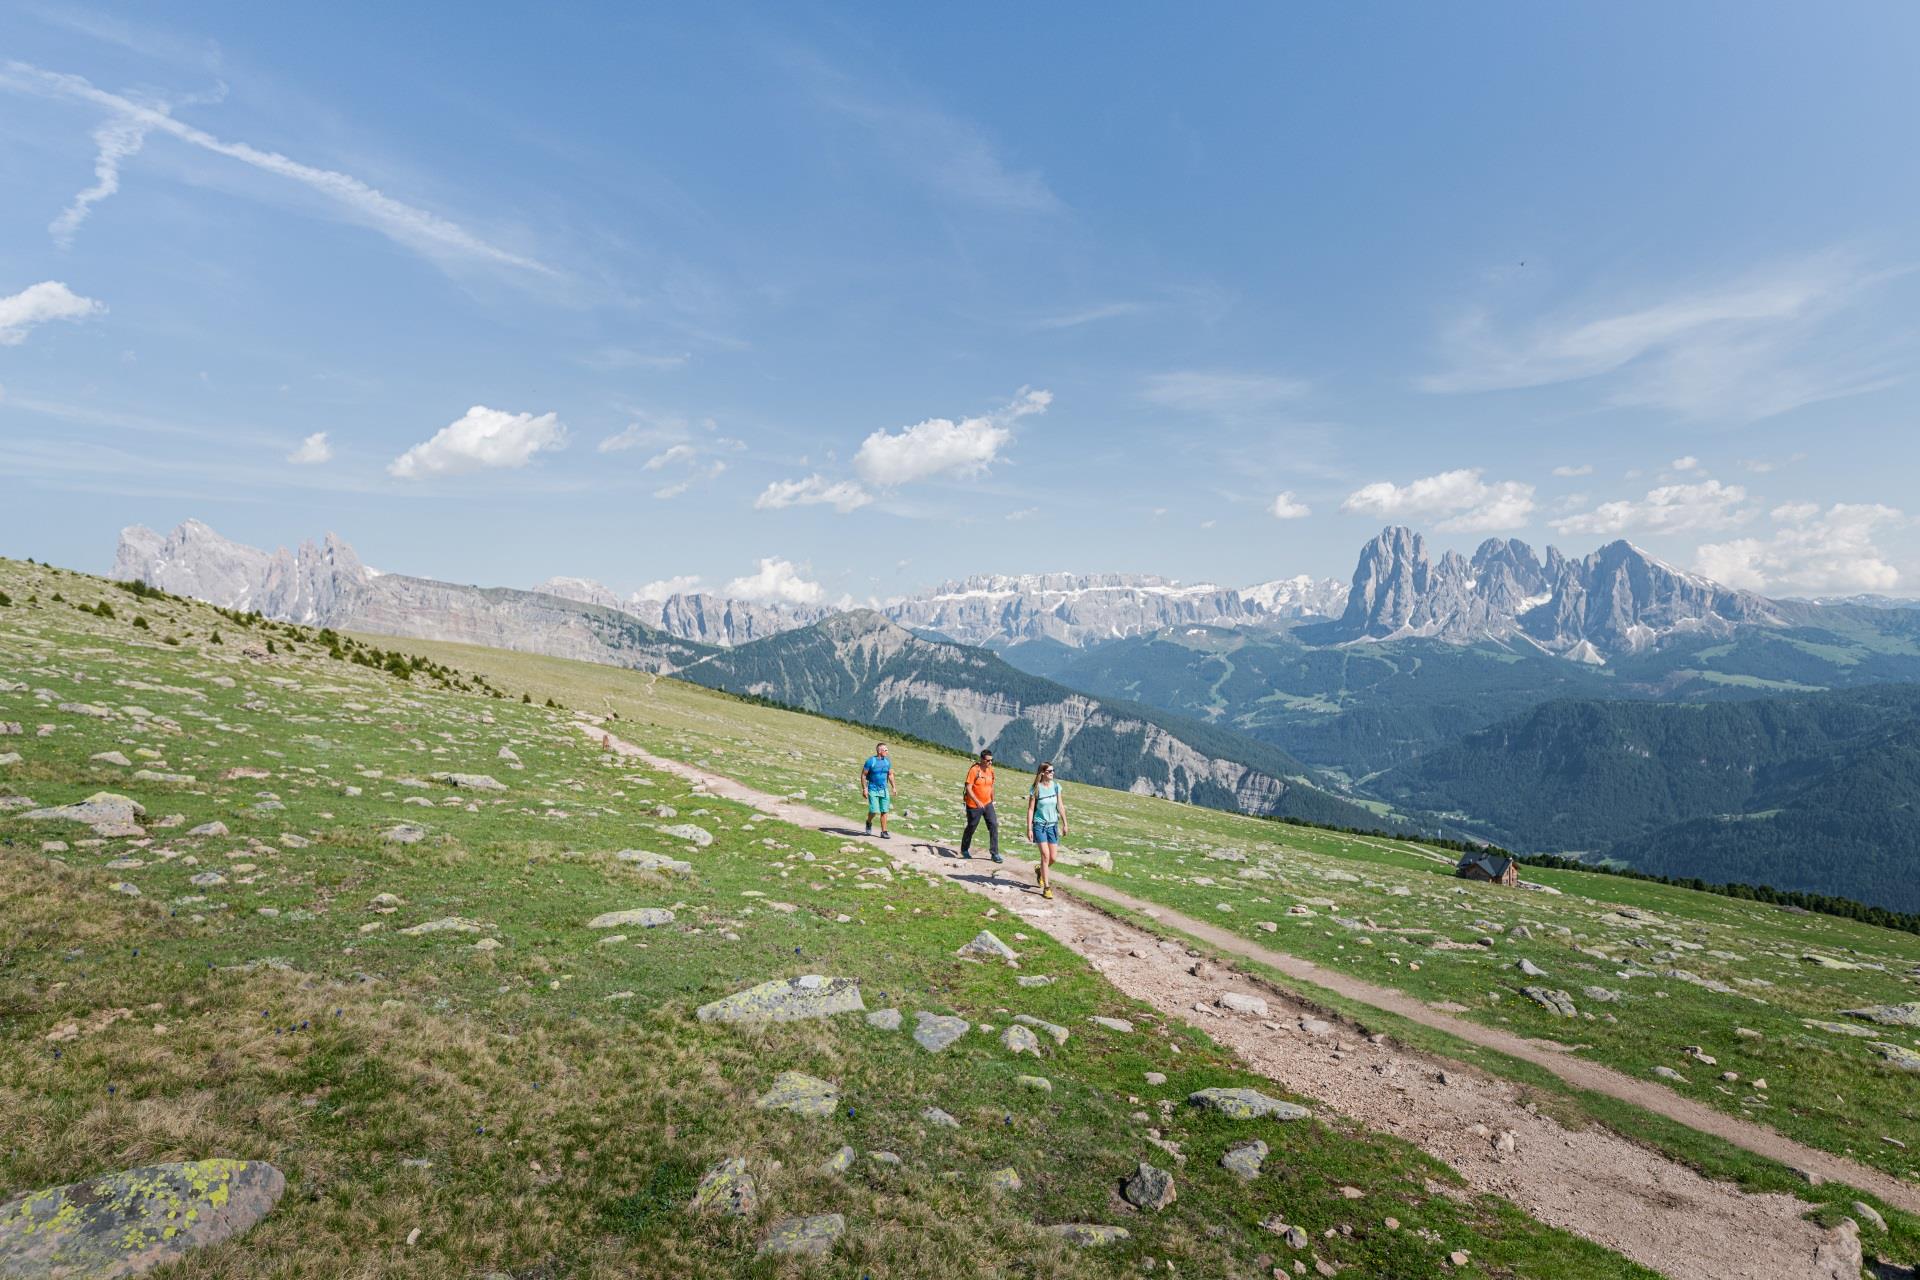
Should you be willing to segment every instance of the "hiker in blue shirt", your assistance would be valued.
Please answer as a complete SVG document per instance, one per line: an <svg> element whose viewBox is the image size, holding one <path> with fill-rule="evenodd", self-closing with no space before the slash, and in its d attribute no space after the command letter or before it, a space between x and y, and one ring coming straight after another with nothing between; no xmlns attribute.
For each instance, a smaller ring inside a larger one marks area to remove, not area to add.
<svg viewBox="0 0 1920 1280"><path fill-rule="evenodd" d="M1043 897L1051 899L1053 895L1049 882L1049 872L1058 854L1058 844L1066 828L1066 817L1060 785L1049 761L1039 765L1029 793L1027 811L1027 838L1038 846L1042 858L1035 874Z"/></svg>
<svg viewBox="0 0 1920 1280"><path fill-rule="evenodd" d="M866 833L871 836L875 817L879 818L881 838L889 840L888 819L893 799L892 765L887 744L878 743L872 756L864 761L861 772L861 786L865 792L868 804L866 823Z"/></svg>

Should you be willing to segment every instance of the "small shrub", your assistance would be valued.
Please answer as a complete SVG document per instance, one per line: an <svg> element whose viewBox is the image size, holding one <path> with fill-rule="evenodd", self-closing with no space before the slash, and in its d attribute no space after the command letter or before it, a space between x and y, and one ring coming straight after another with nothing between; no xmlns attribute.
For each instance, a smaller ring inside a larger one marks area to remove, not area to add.
<svg viewBox="0 0 1920 1280"><path fill-rule="evenodd" d="M8 607L12 605L12 598L5 592L0 590L0 607Z"/></svg>
<svg viewBox="0 0 1920 1280"><path fill-rule="evenodd" d="M146 618L142 615L136 615L132 620L131 624L135 629L146 630L150 630L149 624Z"/></svg>

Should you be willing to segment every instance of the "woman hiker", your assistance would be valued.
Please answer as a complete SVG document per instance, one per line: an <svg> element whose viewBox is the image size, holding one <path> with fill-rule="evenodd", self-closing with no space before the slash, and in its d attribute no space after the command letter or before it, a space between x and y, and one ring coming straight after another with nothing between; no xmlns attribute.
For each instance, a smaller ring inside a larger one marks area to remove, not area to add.
<svg viewBox="0 0 1920 1280"><path fill-rule="evenodd" d="M1055 778L1051 762L1043 762L1039 767L1029 792L1027 810L1027 838L1039 847L1041 859L1036 876L1043 897L1051 899L1053 895L1049 882L1049 871L1057 856L1059 842L1067 824L1060 784Z"/></svg>
<svg viewBox="0 0 1920 1280"><path fill-rule="evenodd" d="M1000 850L997 817L994 805L994 782L993 753L983 749L976 764L969 768L963 786L962 800L966 815L966 824L960 844L961 858L971 858L970 848L977 826L984 822L988 830L992 862L999 863L1005 861Z"/></svg>

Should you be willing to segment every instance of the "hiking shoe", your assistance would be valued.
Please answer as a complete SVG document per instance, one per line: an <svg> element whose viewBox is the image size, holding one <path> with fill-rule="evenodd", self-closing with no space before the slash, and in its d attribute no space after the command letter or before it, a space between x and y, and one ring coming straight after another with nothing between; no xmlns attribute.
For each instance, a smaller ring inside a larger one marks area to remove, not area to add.
<svg viewBox="0 0 1920 1280"><path fill-rule="evenodd" d="M891 840L891 833L887 831L881 831L881 838L884 840Z"/></svg>
<svg viewBox="0 0 1920 1280"><path fill-rule="evenodd" d="M960 856L962 859L971 860L972 856L969 850L963 848L960 852Z"/></svg>
<svg viewBox="0 0 1920 1280"><path fill-rule="evenodd" d="M1055 896L1050 886L1043 886L1041 896L1045 899L1051 899Z"/></svg>
<svg viewBox="0 0 1920 1280"><path fill-rule="evenodd" d="M994 853L991 855L991 859L995 864L1004 863L1005 859L1000 853Z"/></svg>
<svg viewBox="0 0 1920 1280"><path fill-rule="evenodd" d="M1044 889L1046 886L1045 866L1036 867L1036 883Z"/></svg>

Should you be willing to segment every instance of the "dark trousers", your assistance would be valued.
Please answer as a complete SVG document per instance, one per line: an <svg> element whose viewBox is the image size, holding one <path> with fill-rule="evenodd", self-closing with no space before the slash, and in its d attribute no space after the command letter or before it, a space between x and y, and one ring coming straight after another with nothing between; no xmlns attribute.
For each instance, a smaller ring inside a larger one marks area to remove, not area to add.
<svg viewBox="0 0 1920 1280"><path fill-rule="evenodd" d="M974 833L983 820L988 830L991 853L996 855L1000 853L997 816L993 802L981 807L966 806L967 819L960 847L963 854L969 852Z"/></svg>

